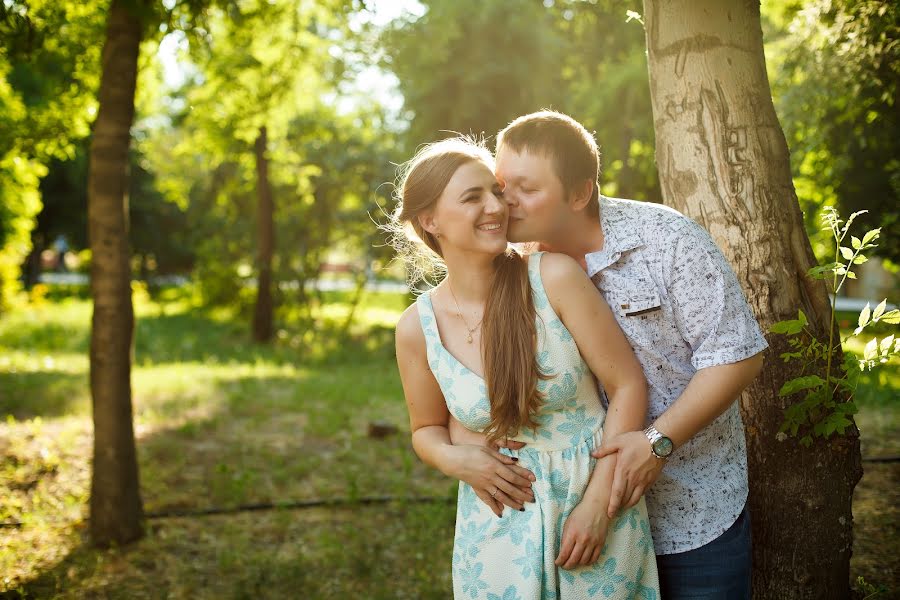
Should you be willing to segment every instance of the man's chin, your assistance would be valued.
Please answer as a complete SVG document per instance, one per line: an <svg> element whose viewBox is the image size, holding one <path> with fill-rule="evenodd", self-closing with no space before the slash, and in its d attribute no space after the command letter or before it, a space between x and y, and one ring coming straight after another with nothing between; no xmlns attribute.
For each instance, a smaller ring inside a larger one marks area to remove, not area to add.
<svg viewBox="0 0 900 600"><path fill-rule="evenodd" d="M510 243L523 243L533 241L528 237L528 233L525 227L523 227L521 221L518 222L510 221L507 230L507 238Z"/></svg>

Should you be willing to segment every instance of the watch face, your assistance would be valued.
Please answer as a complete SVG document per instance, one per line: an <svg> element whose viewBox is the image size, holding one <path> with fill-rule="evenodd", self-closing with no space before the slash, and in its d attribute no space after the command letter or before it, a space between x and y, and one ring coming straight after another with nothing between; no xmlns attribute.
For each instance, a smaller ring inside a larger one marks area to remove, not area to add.
<svg viewBox="0 0 900 600"><path fill-rule="evenodd" d="M653 443L652 447L655 454L660 457L664 458L669 456L673 450L673 443L668 437L662 436Z"/></svg>

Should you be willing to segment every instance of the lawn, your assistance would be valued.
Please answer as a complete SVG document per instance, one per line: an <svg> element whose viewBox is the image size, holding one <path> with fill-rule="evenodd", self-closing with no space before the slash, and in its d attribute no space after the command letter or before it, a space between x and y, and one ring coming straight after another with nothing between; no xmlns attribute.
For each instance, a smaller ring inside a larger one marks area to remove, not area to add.
<svg viewBox="0 0 900 600"><path fill-rule="evenodd" d="M348 308L345 295L329 294L317 324L282 328L271 347L249 344L247 324L227 312L199 309L186 289L170 289L152 300L143 293L136 294L137 320L133 378L135 418L143 502L149 515L146 538L128 548L96 551L84 544L91 443L90 398L87 384L90 307L83 299L48 300L24 307L0 320L0 445L0 522L22 524L0 529L0 597L71 598L244 598L273 597L334 598L445 598L450 595L449 562L453 532L455 484L417 461L410 448L405 409L393 359L392 327L407 300L401 295L369 293L352 328L341 334ZM890 586L897 571L898 466L868 463L854 502L857 531L853 570L871 584ZM859 396L864 455L900 455L900 420L896 399L900 391L900 365L891 365L863 381ZM395 424L401 432L384 438L368 437L368 425L376 420ZM348 500L345 505L292 508L287 504L332 499ZM201 509L218 509L222 513L208 516L163 516ZM258 504L276 506L266 510L232 510ZM366 503L358 500L393 496L394 501ZM429 502L411 502L408 498L431 498Z"/></svg>

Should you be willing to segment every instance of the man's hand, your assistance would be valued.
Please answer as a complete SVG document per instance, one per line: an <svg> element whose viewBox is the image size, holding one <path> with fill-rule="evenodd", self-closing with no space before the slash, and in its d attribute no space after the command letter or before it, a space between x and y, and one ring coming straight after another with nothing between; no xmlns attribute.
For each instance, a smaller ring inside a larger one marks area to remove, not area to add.
<svg viewBox="0 0 900 600"><path fill-rule="evenodd" d="M642 431L633 431L621 434L613 438L591 453L593 457L599 459L614 453L618 453L607 516L612 519L620 508L627 509L637 504L646 489L656 481L665 464L665 460L659 459L652 453L649 440Z"/></svg>
<svg viewBox="0 0 900 600"><path fill-rule="evenodd" d="M559 567L569 570L578 567L592 564L598 560L605 541L610 520L603 512L600 506L598 510L582 500L572 511L566 520L563 529L559 553L554 564Z"/></svg>

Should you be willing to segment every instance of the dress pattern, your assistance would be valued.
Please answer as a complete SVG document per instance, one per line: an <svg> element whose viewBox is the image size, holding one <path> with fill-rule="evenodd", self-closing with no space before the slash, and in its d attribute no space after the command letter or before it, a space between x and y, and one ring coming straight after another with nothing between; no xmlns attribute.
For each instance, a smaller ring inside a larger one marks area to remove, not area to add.
<svg viewBox="0 0 900 600"><path fill-rule="evenodd" d="M528 271L536 313L538 362L541 370L554 376L537 384L544 397L536 430L523 431L514 439L528 443L519 451L503 449L503 453L519 457L519 464L535 473L535 503L526 503L524 512L506 508L499 519L475 494L471 486L461 481L459 485L452 572L455 599L520 600L573 600L586 598L658 600L659 592L654 549L644 500L611 521L600 559L593 565L566 570L554 566L565 520L581 499L596 462L589 454L600 444L605 413L596 384L571 335L550 306L540 275L540 252L529 257ZM441 343L429 292L418 297L417 305L426 344L429 366L439 384L450 412L465 426L474 431L483 431L489 423L490 407L484 380L457 360Z"/></svg>

